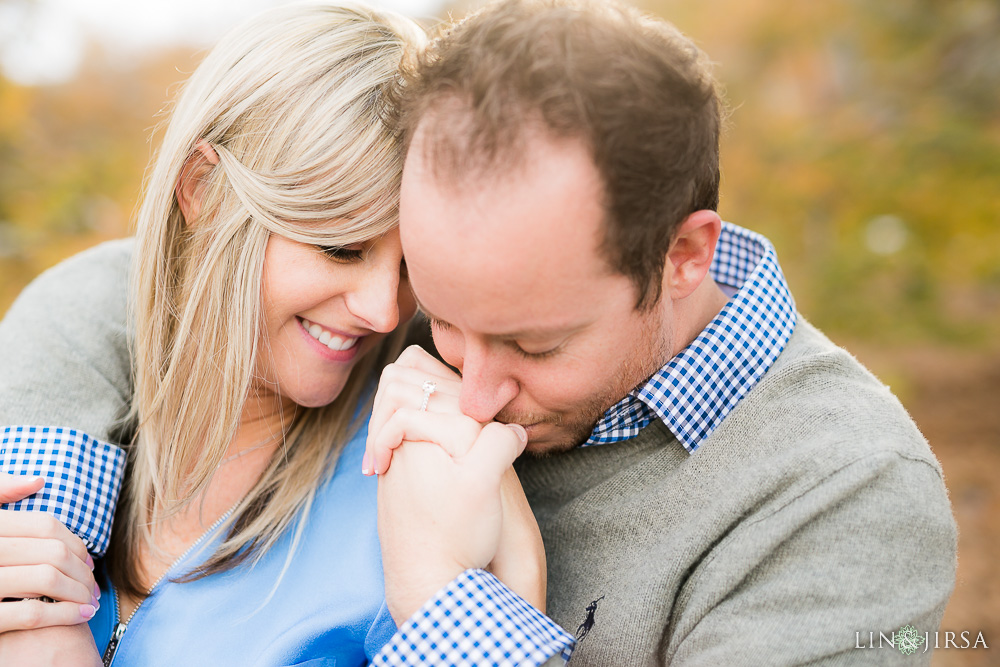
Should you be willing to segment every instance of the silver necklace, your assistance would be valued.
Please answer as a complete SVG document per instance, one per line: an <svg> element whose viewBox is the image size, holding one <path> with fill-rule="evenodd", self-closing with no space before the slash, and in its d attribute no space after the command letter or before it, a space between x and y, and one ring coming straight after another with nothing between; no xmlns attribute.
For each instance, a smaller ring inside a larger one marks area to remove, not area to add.
<svg viewBox="0 0 1000 667"><path fill-rule="evenodd" d="M255 450L259 449L270 444L274 441L270 438L256 445L229 456L221 460L217 466L217 470L225 464Z"/></svg>

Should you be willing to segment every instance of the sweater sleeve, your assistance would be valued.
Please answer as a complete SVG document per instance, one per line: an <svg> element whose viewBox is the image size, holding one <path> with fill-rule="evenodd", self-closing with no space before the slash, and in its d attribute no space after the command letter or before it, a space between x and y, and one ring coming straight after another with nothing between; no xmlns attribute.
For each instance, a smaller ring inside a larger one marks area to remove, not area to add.
<svg viewBox="0 0 1000 667"><path fill-rule="evenodd" d="M68 427L82 431L102 441L117 442L132 393L126 322L127 276L132 244L130 240L105 243L70 258L36 278L19 296L0 323L0 425L31 425Z"/></svg>
<svg viewBox="0 0 1000 667"><path fill-rule="evenodd" d="M46 485L41 491L20 502L0 506L4 509L45 511L61 519L98 556L106 549L125 464L124 451L115 445L127 430L124 421L132 391L127 341L126 298L131 241L115 241L98 246L67 260L41 275L23 291L0 323L0 472L46 477Z"/></svg>
<svg viewBox="0 0 1000 667"><path fill-rule="evenodd" d="M852 461L768 516L742 526L717 546L695 573L678 600L673 630L662 644L664 659L674 665L760 664L929 664L931 655L924 634L928 632L931 646L954 584L956 563L956 529L941 474L929 461L884 451ZM879 640L881 632L887 639L904 632L915 636L916 650L908 653Z"/></svg>

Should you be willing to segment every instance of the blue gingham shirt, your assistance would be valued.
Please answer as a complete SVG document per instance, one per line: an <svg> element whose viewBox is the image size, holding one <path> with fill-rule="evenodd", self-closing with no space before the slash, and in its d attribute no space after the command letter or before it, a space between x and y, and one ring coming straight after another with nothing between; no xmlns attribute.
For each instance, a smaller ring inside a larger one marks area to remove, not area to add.
<svg viewBox="0 0 1000 667"><path fill-rule="evenodd" d="M654 419L661 419L689 452L693 453L763 376L786 345L796 324L795 306L772 245L764 236L725 222L710 271L716 282L735 292L726 305L694 341L645 382L606 412L583 447L618 442L634 437ZM484 570L468 570L449 584L405 622L372 663L377 666L458 665L534 666L569 659L574 645L572 636ZM10 507L41 509L64 517L95 553L104 553L125 461L121 450L74 430L52 428L9 427L3 431L2 450L17 452L16 468L0 455L0 470L48 477L44 492ZM100 493L110 502L98 502ZM69 467L59 461L73 460Z"/></svg>
<svg viewBox="0 0 1000 667"><path fill-rule="evenodd" d="M45 486L38 492L18 502L0 505L0 509L43 511L54 515L82 539L91 553L100 556L106 551L125 466L125 452L120 448L100 441L80 431L52 427L12 426L0 429L0 471L10 474L45 478Z"/></svg>
<svg viewBox="0 0 1000 667"><path fill-rule="evenodd" d="M762 235L724 221L710 272L717 284L736 290L725 306L696 339L645 382L607 411L583 446L598 445L622 441L634 437L654 419L660 419L692 454L768 370L787 344L797 321L794 301L777 260L773 245Z"/></svg>

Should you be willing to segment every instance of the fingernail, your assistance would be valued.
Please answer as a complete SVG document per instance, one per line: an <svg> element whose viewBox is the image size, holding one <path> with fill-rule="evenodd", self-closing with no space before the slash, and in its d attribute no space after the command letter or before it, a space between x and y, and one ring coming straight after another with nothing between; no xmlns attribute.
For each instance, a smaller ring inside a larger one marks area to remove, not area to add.
<svg viewBox="0 0 1000 667"><path fill-rule="evenodd" d="M516 423L506 424L517 436L522 443L527 443L527 435L526 431L522 425Z"/></svg>
<svg viewBox="0 0 1000 667"><path fill-rule="evenodd" d="M88 567L92 570L94 569L95 565L95 564L92 557L88 552L87 556L86 563Z"/></svg>
<svg viewBox="0 0 1000 667"><path fill-rule="evenodd" d="M97 610L95 606L89 604L80 605L80 613L83 618L88 619L92 618L95 615Z"/></svg>
<svg viewBox="0 0 1000 667"><path fill-rule="evenodd" d="M101 594L99 586L95 582L94 589L94 598L99 599Z"/></svg>
<svg viewBox="0 0 1000 667"><path fill-rule="evenodd" d="M367 451L363 457L362 468L362 473L365 475L371 475L370 464L370 455Z"/></svg>
<svg viewBox="0 0 1000 667"><path fill-rule="evenodd" d="M34 478L33 482L36 483L40 482L45 483L45 477L41 476L38 476Z"/></svg>

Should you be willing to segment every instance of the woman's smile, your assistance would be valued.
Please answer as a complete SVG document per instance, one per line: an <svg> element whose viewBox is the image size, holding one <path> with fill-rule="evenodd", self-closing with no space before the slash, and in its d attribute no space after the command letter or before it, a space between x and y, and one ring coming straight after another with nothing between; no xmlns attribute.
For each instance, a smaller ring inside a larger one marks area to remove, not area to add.
<svg viewBox="0 0 1000 667"><path fill-rule="evenodd" d="M364 336L351 336L341 333L336 333L316 323L299 316L296 319L308 345L326 359L341 362L350 361L354 359L361 347L360 342Z"/></svg>

